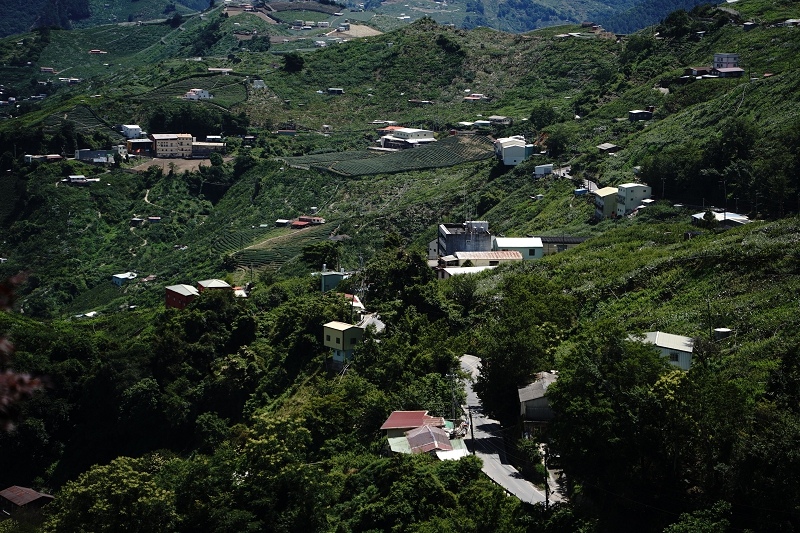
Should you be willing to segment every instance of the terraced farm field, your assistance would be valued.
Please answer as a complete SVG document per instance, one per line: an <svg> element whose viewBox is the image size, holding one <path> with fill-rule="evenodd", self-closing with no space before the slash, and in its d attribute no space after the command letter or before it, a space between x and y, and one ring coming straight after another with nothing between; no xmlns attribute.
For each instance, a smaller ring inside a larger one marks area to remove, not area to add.
<svg viewBox="0 0 800 533"><path fill-rule="evenodd" d="M242 80L238 75L215 75L213 76L199 76L186 79L160 87L143 96L142 100L157 100L179 98L192 88L206 89L213 95L213 99L200 102L206 102L228 108L247 99L247 92Z"/></svg>
<svg viewBox="0 0 800 533"><path fill-rule="evenodd" d="M344 152L336 152L284 158L284 160L288 165L311 168L327 169L333 164L344 161L375 158L378 153L371 151L348 151Z"/></svg>
<svg viewBox="0 0 800 533"><path fill-rule="evenodd" d="M159 24L146 24L141 26L112 24L79 31L68 31L64 30L52 32L51 42L43 51L38 64L55 68L61 77L89 77L106 71L105 64L118 64L124 60L126 66L136 66L140 64L134 56L139 52L158 42L173 29L168 26ZM105 54L88 54L92 49L102 50Z"/></svg>
<svg viewBox="0 0 800 533"><path fill-rule="evenodd" d="M285 235L273 238L233 254L233 258L237 267L241 268L278 269L287 261L299 255L305 246L314 242L327 238L331 228L322 225L300 230L293 230Z"/></svg>
<svg viewBox="0 0 800 533"><path fill-rule="evenodd" d="M51 131L61 123L69 121L74 123L76 131L84 133L91 133L97 131L101 131L106 134L115 135L120 142L124 141L124 137L101 119L94 114L90 108L82 105L78 105L70 111L63 113L52 114L45 119L44 123L46 130Z"/></svg>
<svg viewBox="0 0 800 533"><path fill-rule="evenodd" d="M420 148L410 149L365 159L343 160L329 166L328 170L347 176L357 176L392 173L454 166L463 163L491 158L494 154L492 143L487 137L479 136L452 136L440 141Z"/></svg>

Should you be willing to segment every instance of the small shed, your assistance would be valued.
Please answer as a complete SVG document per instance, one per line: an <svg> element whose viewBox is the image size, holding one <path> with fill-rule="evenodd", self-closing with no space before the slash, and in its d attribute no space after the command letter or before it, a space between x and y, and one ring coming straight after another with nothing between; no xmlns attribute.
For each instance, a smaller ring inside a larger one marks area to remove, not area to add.
<svg viewBox="0 0 800 533"><path fill-rule="evenodd" d="M125 272L127 273L116 274L112 276L112 281L115 285L120 286L124 285L127 282L136 278L137 274L133 272Z"/></svg>
<svg viewBox="0 0 800 533"><path fill-rule="evenodd" d="M185 284L175 285L165 287L165 306L170 308L183 309L199 295L199 291L193 286Z"/></svg>
<svg viewBox="0 0 800 533"><path fill-rule="evenodd" d="M198 282L198 289L200 293L204 292L206 290L233 290L232 286L223 280L217 279L206 279Z"/></svg>
<svg viewBox="0 0 800 533"><path fill-rule="evenodd" d="M34 512L38 512L40 508L54 500L54 496L44 493L42 493L30 488L18 486L12 486L0 491L0 516L13 517L19 514Z"/></svg>

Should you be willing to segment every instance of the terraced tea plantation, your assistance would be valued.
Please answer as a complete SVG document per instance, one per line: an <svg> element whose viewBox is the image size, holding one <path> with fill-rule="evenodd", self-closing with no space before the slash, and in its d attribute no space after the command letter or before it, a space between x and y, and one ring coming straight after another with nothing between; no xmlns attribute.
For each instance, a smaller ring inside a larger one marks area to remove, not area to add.
<svg viewBox="0 0 800 533"><path fill-rule="evenodd" d="M353 160L370 159L384 156L372 151L348 151L344 152L332 152L328 153L284 158L282 159L290 166L304 168L315 168L325 170L329 169L332 165L340 162Z"/></svg>
<svg viewBox="0 0 800 533"><path fill-rule="evenodd" d="M62 123L69 121L73 123L76 131L88 134L95 132L99 132L116 137L118 141L122 142L124 137L101 119L89 108L82 105L78 105L67 113L63 113L53 114L47 117L44 121L46 131L51 132Z"/></svg>
<svg viewBox="0 0 800 533"><path fill-rule="evenodd" d="M208 90L214 98L205 102L228 108L238 103L245 101L247 97L247 92L241 77L234 75L215 75L213 76L199 76L186 79L160 87L143 96L142 100L156 100L180 98L190 89L199 88Z"/></svg>
<svg viewBox="0 0 800 533"><path fill-rule="evenodd" d="M322 225L301 230L293 230L284 236L271 239L260 244L242 250L233 254L233 258L237 268L278 269L289 260L299 255L304 247L311 243L326 238L330 232L330 228Z"/></svg>
<svg viewBox="0 0 800 533"><path fill-rule="evenodd" d="M346 176L359 176L379 174L385 174L454 166L459 164L487 159L492 157L494 153L491 140L483 136L460 135L448 137L435 143L419 148L387 153L383 152L359 151L331 153L285 158L286 163L293 166L331 171Z"/></svg>

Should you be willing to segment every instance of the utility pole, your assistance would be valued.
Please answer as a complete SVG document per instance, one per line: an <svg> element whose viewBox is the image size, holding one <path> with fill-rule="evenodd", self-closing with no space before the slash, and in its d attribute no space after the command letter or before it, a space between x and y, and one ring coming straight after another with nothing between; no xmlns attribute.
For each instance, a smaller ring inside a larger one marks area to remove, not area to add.
<svg viewBox="0 0 800 533"><path fill-rule="evenodd" d="M470 429L472 444L472 455L476 454L475 448L476 448L474 433L474 428L471 410L471 406L468 405L468 409L470 425Z"/></svg>
<svg viewBox="0 0 800 533"><path fill-rule="evenodd" d="M544 449L543 460L545 473L544 471L545 480L544 478L545 486L545 511L549 510L549 493L550 495L548 476L547 464L547 460L549 452L547 445L545 443Z"/></svg>
<svg viewBox="0 0 800 533"><path fill-rule="evenodd" d="M456 376L453 372L446 375L451 381L451 416L454 423L456 418L455 412L456 410L456 397L455 390Z"/></svg>

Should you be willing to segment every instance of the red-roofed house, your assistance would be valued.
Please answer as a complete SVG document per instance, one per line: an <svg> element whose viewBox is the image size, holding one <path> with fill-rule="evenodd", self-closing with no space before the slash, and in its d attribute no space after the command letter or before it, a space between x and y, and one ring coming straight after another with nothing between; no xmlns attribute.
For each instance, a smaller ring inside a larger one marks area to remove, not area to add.
<svg viewBox="0 0 800 533"><path fill-rule="evenodd" d="M424 426L444 427L446 421L441 417L433 417L428 415L426 411L393 411L380 429L386 432L387 437L403 437L407 431Z"/></svg>
<svg viewBox="0 0 800 533"><path fill-rule="evenodd" d="M30 511L36 511L54 499L52 495L41 493L30 488L17 486L13 486L0 491L0 517L4 516L6 517L13 516L18 513Z"/></svg>

